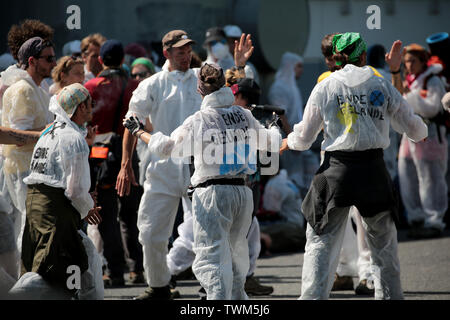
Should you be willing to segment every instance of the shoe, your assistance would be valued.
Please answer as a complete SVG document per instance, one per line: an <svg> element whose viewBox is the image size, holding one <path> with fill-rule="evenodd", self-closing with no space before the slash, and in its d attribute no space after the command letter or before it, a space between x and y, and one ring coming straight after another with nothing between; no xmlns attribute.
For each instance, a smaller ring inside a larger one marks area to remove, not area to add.
<svg viewBox="0 0 450 320"><path fill-rule="evenodd" d="M335 276L335 280L331 291L339 291L350 290L354 290L352 277L348 276L342 276L342 277L336 274Z"/></svg>
<svg viewBox="0 0 450 320"><path fill-rule="evenodd" d="M427 239L438 238L442 235L442 231L440 229L432 227L422 227L417 230L416 239Z"/></svg>
<svg viewBox="0 0 450 320"><path fill-rule="evenodd" d="M271 286L267 286L261 285L257 279L252 275L246 278L245 286L245 290L248 295L256 296L269 295L273 292L273 287Z"/></svg>
<svg viewBox="0 0 450 320"><path fill-rule="evenodd" d="M135 284L144 284L145 282L145 278L143 273L142 271L140 272L130 272L130 276L129 277L130 283Z"/></svg>
<svg viewBox="0 0 450 320"><path fill-rule="evenodd" d="M104 286L105 288L113 286L112 285L112 281L110 277L108 275L104 274L103 276L103 280Z"/></svg>
<svg viewBox="0 0 450 320"><path fill-rule="evenodd" d="M206 291L203 287L201 287L198 292L200 299L201 300L207 300L207 296Z"/></svg>
<svg viewBox="0 0 450 320"><path fill-rule="evenodd" d="M422 227L423 228L424 221L420 220L415 220L417 221L411 221L411 223L409 229L407 233L407 237L413 239L419 239L419 231Z"/></svg>
<svg viewBox="0 0 450 320"><path fill-rule="evenodd" d="M170 290L171 292L171 299L176 299L181 298L181 295L179 291L171 288Z"/></svg>
<svg viewBox="0 0 450 320"><path fill-rule="evenodd" d="M194 280L196 279L194 273L193 275L192 269L190 266L189 268L183 271L176 275L175 276L174 274L175 280Z"/></svg>
<svg viewBox="0 0 450 320"><path fill-rule="evenodd" d="M373 296L374 294L374 289L373 282L366 279L362 280L361 280L358 285L355 289L355 293L356 295Z"/></svg>
<svg viewBox="0 0 450 320"><path fill-rule="evenodd" d="M173 299L171 290L169 286L164 286L166 287L162 287L154 288L150 287L144 291L144 293L134 298L134 300L171 300Z"/></svg>

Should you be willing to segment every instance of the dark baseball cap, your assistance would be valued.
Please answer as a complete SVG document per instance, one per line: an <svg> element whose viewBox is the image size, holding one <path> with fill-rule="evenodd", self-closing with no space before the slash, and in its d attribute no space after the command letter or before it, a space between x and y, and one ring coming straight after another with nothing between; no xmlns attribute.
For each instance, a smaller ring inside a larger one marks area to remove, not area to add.
<svg viewBox="0 0 450 320"><path fill-rule="evenodd" d="M190 39L187 33L183 30L172 30L165 35L162 40L163 49L165 50L169 49L173 47L180 47L190 43L194 44L196 43L194 40Z"/></svg>
<svg viewBox="0 0 450 320"><path fill-rule="evenodd" d="M205 40L204 45L206 45L211 42L214 41L218 41L224 39L226 39L226 35L223 29L219 27L212 27L207 30L205 36L206 37Z"/></svg>
<svg viewBox="0 0 450 320"><path fill-rule="evenodd" d="M119 40L111 39L104 42L100 49L100 55L103 61L106 66L119 66L121 63L124 57L124 49L122 44Z"/></svg>

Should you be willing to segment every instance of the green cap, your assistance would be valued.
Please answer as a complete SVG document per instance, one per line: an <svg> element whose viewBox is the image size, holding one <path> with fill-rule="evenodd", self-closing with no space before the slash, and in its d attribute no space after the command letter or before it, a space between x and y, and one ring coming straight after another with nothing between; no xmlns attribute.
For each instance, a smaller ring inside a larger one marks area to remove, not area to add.
<svg viewBox="0 0 450 320"><path fill-rule="evenodd" d="M131 67L133 67L136 65L140 64L145 66L153 73L155 73L155 68L153 64L150 59L144 57L140 57L140 58L135 59L132 64Z"/></svg>
<svg viewBox="0 0 450 320"><path fill-rule="evenodd" d="M336 54L336 52L341 52L351 45L355 44L354 50L350 53L349 58L349 62L356 62L361 54L367 49L366 44L359 33L351 32L335 35L332 42L333 46L333 54ZM337 60L336 65L340 65L343 63Z"/></svg>

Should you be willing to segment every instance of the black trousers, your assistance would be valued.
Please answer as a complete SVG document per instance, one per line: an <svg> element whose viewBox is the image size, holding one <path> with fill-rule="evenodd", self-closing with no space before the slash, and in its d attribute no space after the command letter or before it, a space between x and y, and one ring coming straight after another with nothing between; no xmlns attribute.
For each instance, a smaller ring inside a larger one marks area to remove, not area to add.
<svg viewBox="0 0 450 320"><path fill-rule="evenodd" d="M137 218L138 210L143 191L143 186L132 186L131 189L130 195L122 197L119 197L120 207L119 212L120 226L124 252L126 261L130 272L140 272L144 271L143 266L143 253L142 246L138 239L139 231L137 227Z"/></svg>

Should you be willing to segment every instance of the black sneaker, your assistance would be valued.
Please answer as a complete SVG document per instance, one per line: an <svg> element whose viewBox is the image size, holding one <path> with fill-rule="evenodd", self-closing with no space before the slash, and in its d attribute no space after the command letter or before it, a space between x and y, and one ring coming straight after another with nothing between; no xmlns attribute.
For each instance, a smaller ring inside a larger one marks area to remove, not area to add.
<svg viewBox="0 0 450 320"><path fill-rule="evenodd" d="M207 296L206 291L203 287L201 287L198 292L200 299L201 300L207 300Z"/></svg>
<svg viewBox="0 0 450 320"><path fill-rule="evenodd" d="M335 276L335 280L331 291L339 291L350 290L354 290L353 282L353 278L349 276L340 276L336 274Z"/></svg>
<svg viewBox="0 0 450 320"><path fill-rule="evenodd" d="M420 239L427 239L438 238L442 236L442 232L440 229L431 227L422 227L421 229L420 227L417 233L417 238Z"/></svg>
<svg viewBox="0 0 450 320"><path fill-rule="evenodd" d="M365 279L363 280L361 280L357 287L355 289L355 294L358 295L370 296L374 296L374 289L373 282Z"/></svg>
<svg viewBox="0 0 450 320"><path fill-rule="evenodd" d="M150 287L144 291L144 293L134 298L134 300L171 300L173 299L171 290L169 286L164 286L166 287L162 287L154 288Z"/></svg>
<svg viewBox="0 0 450 320"><path fill-rule="evenodd" d="M273 291L273 287L271 286L267 286L261 285L257 279L252 275L246 278L245 287L245 291L248 295L255 296L270 295Z"/></svg>

